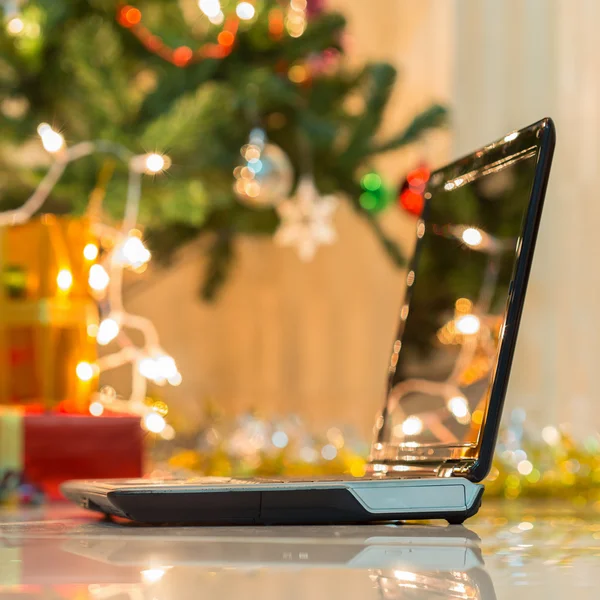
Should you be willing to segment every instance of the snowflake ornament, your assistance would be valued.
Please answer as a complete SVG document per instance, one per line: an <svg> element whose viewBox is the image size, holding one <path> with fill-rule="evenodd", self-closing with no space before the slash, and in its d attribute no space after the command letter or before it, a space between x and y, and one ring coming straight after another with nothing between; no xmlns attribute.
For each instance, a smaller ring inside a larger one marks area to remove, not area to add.
<svg viewBox="0 0 600 600"><path fill-rule="evenodd" d="M277 211L281 220L281 223L275 234L275 241L278 245L295 247L301 260L307 262L313 259L319 245L332 244L336 241L337 236L332 224L332 219L339 201L332 195L320 196L311 176L303 176L298 185L295 198L285 200L277 205Z"/></svg>

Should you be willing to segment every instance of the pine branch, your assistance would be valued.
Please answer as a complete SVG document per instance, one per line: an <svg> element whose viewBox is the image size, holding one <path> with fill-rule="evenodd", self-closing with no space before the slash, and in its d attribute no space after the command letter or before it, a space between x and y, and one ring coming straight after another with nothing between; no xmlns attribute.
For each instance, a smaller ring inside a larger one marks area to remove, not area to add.
<svg viewBox="0 0 600 600"><path fill-rule="evenodd" d="M155 120L171 108L183 94L194 93L198 87L214 79L219 67L219 61L211 60L206 60L183 69L174 67L167 69L163 68L154 70L162 75L157 82L156 89L145 98L140 110L140 117L144 122Z"/></svg>
<svg viewBox="0 0 600 600"><path fill-rule="evenodd" d="M401 267L405 266L406 262L405 258L398 244L387 236L383 230L377 216L365 210L361 211L361 215L365 217L375 235L392 261L397 267Z"/></svg>
<svg viewBox="0 0 600 600"><path fill-rule="evenodd" d="M389 99L396 77L396 70L390 65L383 62L366 66L364 74L368 87L364 111L350 135L347 147L340 157L341 162L351 167L359 162L367 152L371 144L371 140L377 131L382 121L383 113Z"/></svg>
<svg viewBox="0 0 600 600"><path fill-rule="evenodd" d="M315 55L329 48L340 48L340 39L346 24L346 19L341 14L324 12L312 19L308 27L301 37L295 38L289 38L282 44L281 49L284 58L290 62L300 59L304 59L311 54Z"/></svg>
<svg viewBox="0 0 600 600"><path fill-rule="evenodd" d="M202 297L205 301L210 302L214 300L222 287L227 277L234 258L233 238L231 230L221 230L217 235L207 252L208 263L206 269L200 292Z"/></svg>
<svg viewBox="0 0 600 600"><path fill-rule="evenodd" d="M112 24L107 23L98 16L93 15L72 27L67 33L61 59L72 74L74 86L70 90L87 103L86 120L90 123L93 134L103 136L114 136L136 111L137 107L128 91L128 78L122 56L122 47ZM100 123L104 126L93 131L93 126Z"/></svg>
<svg viewBox="0 0 600 600"><path fill-rule="evenodd" d="M177 223L161 228L150 228L145 231L146 240L153 254L157 258L158 262L164 266L168 266L171 262L176 251L184 244L198 237L199 233L197 228L184 223Z"/></svg>
<svg viewBox="0 0 600 600"><path fill-rule="evenodd" d="M203 150L194 158L199 162L206 162L208 156L214 155L224 142L229 144L229 140L219 139L218 130L225 122L230 127L239 127L234 115L233 102L234 93L227 85L210 82L199 87L197 91L182 95L166 112L150 123L141 136L141 146L147 150L162 150L172 153L173 157L184 155L195 150L200 146Z"/></svg>
<svg viewBox="0 0 600 600"><path fill-rule="evenodd" d="M388 237L381 226L377 214L364 209L361 206L358 199L360 195L361 191L360 185L355 181L351 180L344 183L342 187L352 206L359 215L366 220L378 240L389 257L397 267L401 267L405 265L406 261L402 251L396 242Z"/></svg>
<svg viewBox="0 0 600 600"><path fill-rule="evenodd" d="M445 123L447 114L446 108L438 104L434 104L416 116L405 130L396 136L385 142L371 146L369 154L378 154L396 149L416 141L426 130L438 127Z"/></svg>

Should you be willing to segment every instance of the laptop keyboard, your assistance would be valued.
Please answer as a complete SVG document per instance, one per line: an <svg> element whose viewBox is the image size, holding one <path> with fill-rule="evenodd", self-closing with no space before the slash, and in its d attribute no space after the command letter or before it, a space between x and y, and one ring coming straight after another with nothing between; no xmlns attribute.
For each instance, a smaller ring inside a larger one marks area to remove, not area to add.
<svg viewBox="0 0 600 600"><path fill-rule="evenodd" d="M85 483L122 488L127 487L136 487L154 485L163 485L173 487L179 486L202 485L252 486L251 485L287 483L302 483L325 482L346 481L358 479L348 475L344 475L334 476L330 476L302 478L271 478L267 477L261 478L237 478L210 476L197 477L185 479L153 479L143 478L89 481ZM361 477L360 480L370 479L367 477Z"/></svg>

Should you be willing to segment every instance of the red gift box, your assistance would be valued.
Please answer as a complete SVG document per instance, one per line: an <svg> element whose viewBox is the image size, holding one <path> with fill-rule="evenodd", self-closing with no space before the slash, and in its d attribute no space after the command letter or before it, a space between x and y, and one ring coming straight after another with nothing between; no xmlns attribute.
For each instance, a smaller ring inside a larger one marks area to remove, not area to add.
<svg viewBox="0 0 600 600"><path fill-rule="evenodd" d="M25 481L39 488L51 499L60 499L59 484L70 479L129 478L141 477L143 470L144 432L140 426L140 417L120 415L108 415L99 417L77 414L46 413L34 414L15 410L0 414L0 470L22 471Z"/></svg>

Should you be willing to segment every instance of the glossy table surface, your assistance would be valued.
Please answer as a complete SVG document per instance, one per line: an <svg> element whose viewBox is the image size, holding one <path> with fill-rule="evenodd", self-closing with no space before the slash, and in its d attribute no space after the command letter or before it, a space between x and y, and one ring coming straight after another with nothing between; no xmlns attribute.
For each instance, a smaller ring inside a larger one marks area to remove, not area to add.
<svg viewBox="0 0 600 600"><path fill-rule="evenodd" d="M257 599L267 600L340 599L506 599L599 598L600 577L600 515L590 509L575 512L566 505L485 503L481 513L463 526L447 526L443 523L387 525L296 527L151 527L111 522L66 505L37 508L4 508L0 510L0 598L34 598L92 600Z"/></svg>

